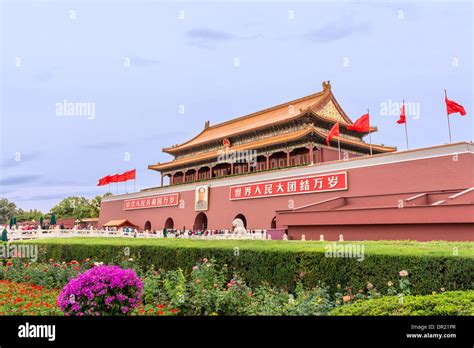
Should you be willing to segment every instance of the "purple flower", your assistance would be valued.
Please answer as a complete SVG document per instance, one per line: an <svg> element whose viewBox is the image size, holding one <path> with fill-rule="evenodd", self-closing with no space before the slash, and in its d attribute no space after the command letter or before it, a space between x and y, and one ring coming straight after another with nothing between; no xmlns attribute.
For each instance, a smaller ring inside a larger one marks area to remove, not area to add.
<svg viewBox="0 0 474 348"><path fill-rule="evenodd" d="M121 315L129 313L134 308L141 304L143 292L143 282L132 269L122 269L117 266L98 266L92 268L85 272L70 280L68 284L63 288L57 299L58 304L63 312L67 315L95 315ZM120 303L128 299L129 307L124 306Z"/></svg>

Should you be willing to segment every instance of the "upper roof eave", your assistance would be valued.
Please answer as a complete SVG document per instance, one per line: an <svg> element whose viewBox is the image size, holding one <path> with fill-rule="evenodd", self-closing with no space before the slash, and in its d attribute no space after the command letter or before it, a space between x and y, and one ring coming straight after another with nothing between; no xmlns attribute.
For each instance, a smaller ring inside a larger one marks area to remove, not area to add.
<svg viewBox="0 0 474 348"><path fill-rule="evenodd" d="M258 141L240 145L234 148L235 150L258 149L259 147L271 145L278 142L295 140L313 132L323 139L328 135L322 132L312 125L308 125L306 128L287 134L283 134L279 136L260 140ZM205 160L214 157L218 155L218 149L198 157L185 158L184 160L175 160L167 162L154 164L148 166L148 169L162 171L160 170L165 170L177 165L181 165L195 161ZM372 144L372 145L352 140L342 137L336 137L332 138L335 140L339 139L341 142L352 145L361 146L368 149L371 145L374 150L384 152L393 152L397 150L397 148L383 145Z"/></svg>

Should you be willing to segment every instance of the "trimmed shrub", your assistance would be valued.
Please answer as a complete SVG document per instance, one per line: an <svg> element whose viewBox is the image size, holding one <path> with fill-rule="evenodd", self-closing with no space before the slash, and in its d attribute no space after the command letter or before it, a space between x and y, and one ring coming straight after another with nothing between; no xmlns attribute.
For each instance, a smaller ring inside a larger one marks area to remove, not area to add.
<svg viewBox="0 0 474 348"><path fill-rule="evenodd" d="M453 247L441 243L435 244L428 250L428 243L399 242L387 242L377 249L377 242L363 242L367 245L364 260L359 262L354 258L343 258L325 257L324 244L292 242L262 241L256 242L234 241L218 242L212 241L156 240L100 239L74 238L74 240L65 239L53 241L45 240L32 242L38 244L40 262L52 258L65 261L89 258L109 263L119 264L125 259L132 257L136 265L145 270L153 269L175 270L181 267L187 275L196 262L204 258L214 259L220 265L226 264L230 275L237 273L244 278L249 286L254 287L266 281L269 285L293 291L299 274L304 274L303 283L307 289L316 286L329 286L332 292L339 285L351 287L354 291L364 288L369 281L381 292L385 294L388 289L387 283L398 281L400 270L408 270L412 294L427 294L444 288L448 291L457 290L468 290L474 288L474 258L469 254L463 256L461 247L459 256L454 256L445 250ZM410 243L410 249L402 247ZM471 253L469 244L466 248Z"/></svg>
<svg viewBox="0 0 474 348"><path fill-rule="evenodd" d="M341 306L334 309L329 315L342 316L470 316L474 315L474 291L456 291L438 294L414 296L387 296L379 299L359 300L351 304Z"/></svg>

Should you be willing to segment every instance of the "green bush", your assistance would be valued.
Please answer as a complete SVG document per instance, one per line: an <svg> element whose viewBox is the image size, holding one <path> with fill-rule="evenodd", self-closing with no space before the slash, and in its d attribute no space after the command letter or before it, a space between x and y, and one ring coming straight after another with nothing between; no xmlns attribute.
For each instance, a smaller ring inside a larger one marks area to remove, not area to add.
<svg viewBox="0 0 474 348"><path fill-rule="evenodd" d="M343 305L336 308L329 315L342 316L470 316L474 315L474 291L456 291L454 292L446 292L438 294L413 296L387 296L379 299L359 300L351 304Z"/></svg>
<svg viewBox="0 0 474 348"><path fill-rule="evenodd" d="M304 274L303 281L306 289L316 286L329 286L332 292L339 285L350 287L355 292L364 288L369 281L381 292L385 294L388 289L387 282L398 282L399 271L408 270L412 294L427 294L444 288L448 291L459 290L469 290L474 288L474 263L472 243L455 243L439 242L429 243L386 241L382 242L364 241L365 249L364 261L359 261L354 258L335 258L325 257L324 244L319 242L267 241L207 241L164 239L82 238L63 238L65 239L28 241L39 245L39 257L41 262L52 258L63 261L78 260L88 258L116 264L129 257L133 258L136 265L145 270L151 268L169 270L183 269L187 275L196 262L204 258L214 259L218 265L228 264L228 275L237 273L253 288L265 282L272 286L293 291L299 274ZM458 256L452 254L456 245Z"/></svg>
<svg viewBox="0 0 474 348"><path fill-rule="evenodd" d="M202 316L216 315L237 316L243 316L265 315L269 316L286 315L298 316L307 315L327 315L334 306L334 302L331 298L326 288L317 287L310 289L305 289L301 282L297 282L296 287L293 293L264 284L260 285L253 289L246 284L245 280L238 275L228 276L228 270L226 265L221 266L216 264L213 260L203 259L201 263L195 264L187 277L182 273L181 269L168 271L156 271L144 278L145 288L145 304L162 303L178 308L181 315Z"/></svg>

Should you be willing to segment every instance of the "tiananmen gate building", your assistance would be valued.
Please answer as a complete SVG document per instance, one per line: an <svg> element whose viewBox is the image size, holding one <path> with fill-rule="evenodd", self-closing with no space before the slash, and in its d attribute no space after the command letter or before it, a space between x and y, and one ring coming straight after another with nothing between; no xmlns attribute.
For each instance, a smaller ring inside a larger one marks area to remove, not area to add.
<svg viewBox="0 0 474 348"><path fill-rule="evenodd" d="M147 168L161 173L161 186L134 193L103 198L99 221L100 227L112 220L126 220L143 230L182 229L204 230L231 229L232 220L240 218L249 230L287 231L289 239L319 239L322 233L325 240L338 240L341 233L345 240L409 239L422 241L431 240L474 240L474 145L470 143L456 143L400 152L394 147L367 143L362 138L378 129L372 126L369 132L361 133L348 129L353 123L335 99L329 81L323 83L323 91L216 125L206 122L203 130L189 141L162 149L175 158L169 162L152 164ZM340 135L332 137L328 146L326 139L335 122L340 124Z"/></svg>

